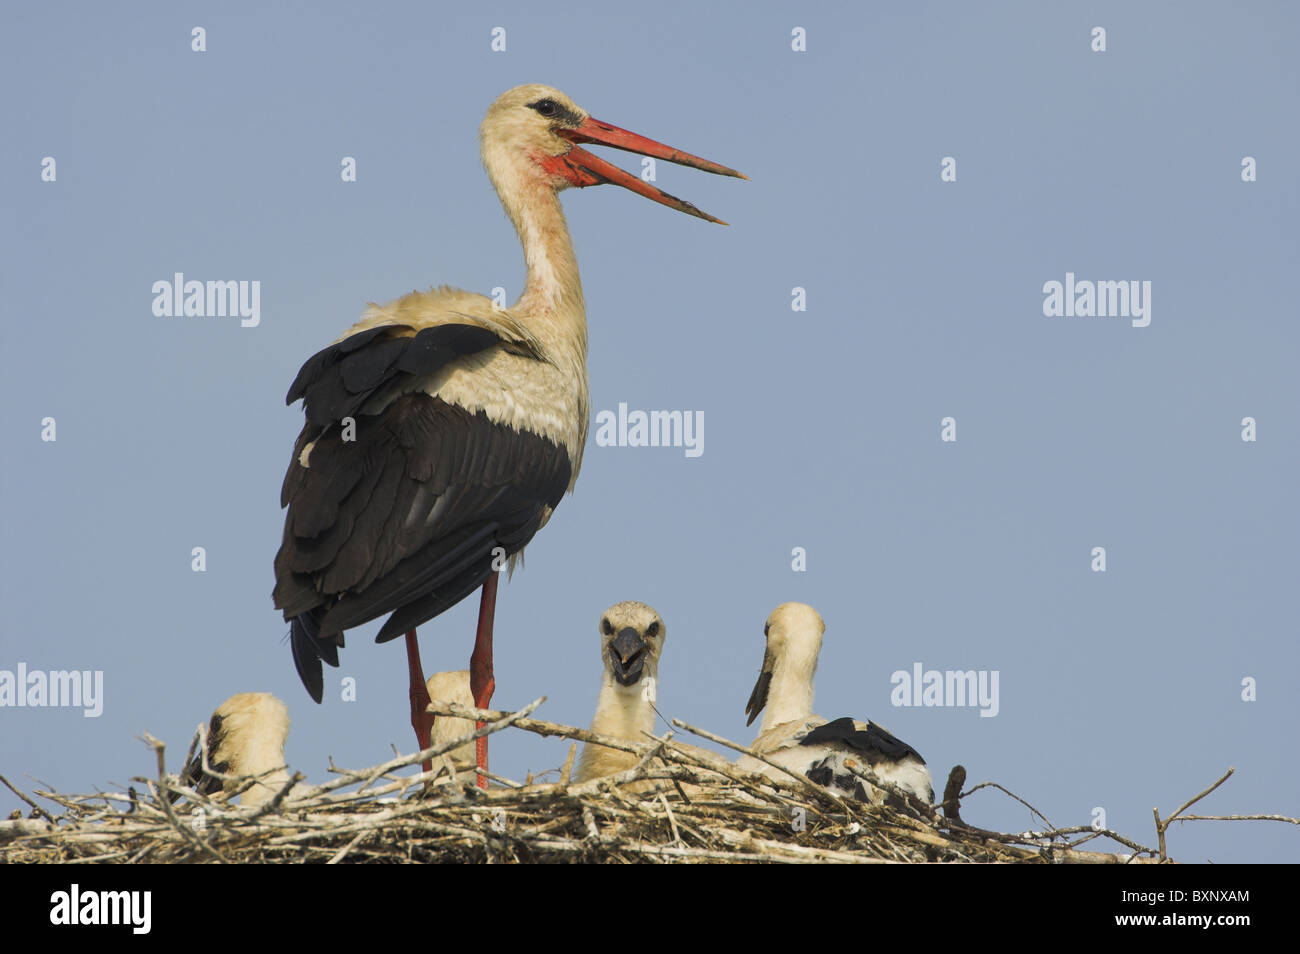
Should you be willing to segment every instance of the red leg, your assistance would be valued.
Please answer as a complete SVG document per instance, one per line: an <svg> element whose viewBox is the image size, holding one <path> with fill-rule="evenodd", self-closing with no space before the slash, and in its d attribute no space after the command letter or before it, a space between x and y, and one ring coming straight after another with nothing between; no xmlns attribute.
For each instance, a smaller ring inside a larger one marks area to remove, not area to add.
<svg viewBox="0 0 1300 954"><path fill-rule="evenodd" d="M495 688L492 651L493 628L498 577L498 572L494 571L485 582L482 591L476 641L470 662L470 688L477 707L483 709L487 708ZM487 757L488 753L487 738L483 737L476 741L476 759L478 767L486 771L488 767ZM487 777L479 776L477 780L479 788L487 788ZM477 722L476 727L481 729L485 723Z"/></svg>
<svg viewBox="0 0 1300 954"><path fill-rule="evenodd" d="M422 750L429 747L433 717L426 710L431 701L428 693L419 653L416 629L411 629L406 635L406 643L410 681L409 695L411 708L411 723L417 737L417 750ZM421 766L426 773L432 769L431 761L424 761Z"/></svg>

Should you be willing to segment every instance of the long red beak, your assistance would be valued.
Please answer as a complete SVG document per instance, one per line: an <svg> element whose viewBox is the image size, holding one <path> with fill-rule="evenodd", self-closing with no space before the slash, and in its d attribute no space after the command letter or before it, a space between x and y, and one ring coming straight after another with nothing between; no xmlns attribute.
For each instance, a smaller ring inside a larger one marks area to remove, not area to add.
<svg viewBox="0 0 1300 954"><path fill-rule="evenodd" d="M654 186L585 150L575 146L565 155L550 157L543 164L551 171L562 175L576 186L583 187L605 183L616 184L673 209L719 224L726 223L700 210L692 204L662 191ZM745 175L735 170L685 152L604 122L589 117L576 129L558 129L560 135L575 143L597 143L717 174L747 179Z"/></svg>

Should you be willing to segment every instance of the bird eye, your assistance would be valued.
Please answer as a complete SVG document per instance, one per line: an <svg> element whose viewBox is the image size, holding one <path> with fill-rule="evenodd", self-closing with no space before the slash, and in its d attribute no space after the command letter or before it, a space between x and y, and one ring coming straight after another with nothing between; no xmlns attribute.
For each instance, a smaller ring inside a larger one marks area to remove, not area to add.
<svg viewBox="0 0 1300 954"><path fill-rule="evenodd" d="M657 620L650 623L646 630L646 637L654 637L658 635L660 627L659 623Z"/></svg>
<svg viewBox="0 0 1300 954"><path fill-rule="evenodd" d="M552 99L543 99L535 103L529 105L544 117L551 117L557 114L559 109L558 105Z"/></svg>
<svg viewBox="0 0 1300 954"><path fill-rule="evenodd" d="M768 636L770 627L770 623L765 623L764 632L766 638Z"/></svg>
<svg viewBox="0 0 1300 954"><path fill-rule="evenodd" d="M607 618L603 618L601 622L601 630L604 635L608 636L613 634L613 629L611 624Z"/></svg>

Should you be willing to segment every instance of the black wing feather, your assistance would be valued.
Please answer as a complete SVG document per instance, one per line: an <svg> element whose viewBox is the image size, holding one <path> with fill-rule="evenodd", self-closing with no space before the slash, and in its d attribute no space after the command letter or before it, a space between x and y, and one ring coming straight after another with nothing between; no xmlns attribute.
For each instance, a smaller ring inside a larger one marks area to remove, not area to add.
<svg viewBox="0 0 1300 954"><path fill-rule="evenodd" d="M347 416L354 416L372 396L381 391L383 385L395 382L404 376L418 376L431 374L458 357L482 351L502 342L493 331L474 325L447 324L426 328L414 333L410 325L384 325L359 332L317 353L304 364L286 396L286 405L302 397L307 421L321 429Z"/></svg>
<svg viewBox="0 0 1300 954"><path fill-rule="evenodd" d="M304 621L311 613L304 613L292 620L290 637L292 655L297 673L312 699L319 704L323 700L323 672L321 663L325 655L325 647L320 644L328 642L315 639L309 634L308 627Z"/></svg>
<svg viewBox="0 0 1300 954"><path fill-rule="evenodd" d="M344 630L391 613L377 639L386 640L431 619L473 592L498 567L493 550L514 554L528 542L568 487L572 465L566 448L535 433L511 429L417 389L411 379L433 373L452 360L502 343L494 333L474 325L441 325L415 333L401 325L368 329L318 353L306 362L289 390L288 401L303 398L306 420L282 487L282 504L288 508L282 545L276 559L275 604L290 622L294 664L311 697L319 702L323 694L322 661L335 666ZM344 442L338 420L345 415L355 418L355 438ZM299 458L310 443L307 468Z"/></svg>
<svg viewBox="0 0 1300 954"><path fill-rule="evenodd" d="M915 749L898 739L886 730L873 722L868 722L866 730L859 730L852 718L844 717L818 726L805 735L799 743L804 746L841 743L863 754L869 764L873 765L882 761L900 761L908 756L914 757L924 765L924 760Z"/></svg>
<svg viewBox="0 0 1300 954"><path fill-rule="evenodd" d="M204 752L201 748L185 766L180 776L181 784L191 788L200 794L208 795L220 790L222 786L221 781L203 771ZM223 717L215 712L210 720L205 747L208 754L208 762L216 771L226 774L229 768L228 763L214 764L215 753L219 750L223 736ZM168 800L174 804L181 797L178 793L169 792Z"/></svg>

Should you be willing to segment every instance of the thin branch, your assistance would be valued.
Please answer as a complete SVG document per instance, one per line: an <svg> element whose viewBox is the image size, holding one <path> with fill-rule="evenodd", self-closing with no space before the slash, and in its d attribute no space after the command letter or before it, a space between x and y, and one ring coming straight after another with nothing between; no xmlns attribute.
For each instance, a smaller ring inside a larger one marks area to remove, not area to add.
<svg viewBox="0 0 1300 954"><path fill-rule="evenodd" d="M999 784L989 781L980 783L960 795L959 798L964 798L983 788L988 787L996 788L1022 804L1045 823L1049 829L1055 829L1055 825L1041 812L1022 798Z"/></svg>
<svg viewBox="0 0 1300 954"><path fill-rule="evenodd" d="M1300 825L1300 818L1274 814L1234 814L1232 815L1184 815L1168 820L1180 822L1195 820L1217 820L1226 821L1257 820L1276 821L1293 824Z"/></svg>
<svg viewBox="0 0 1300 954"><path fill-rule="evenodd" d="M559 782L558 783L561 788L567 787L570 781L572 770L576 757L578 749L577 743L573 742L570 746L566 759L561 770Z"/></svg>
<svg viewBox="0 0 1300 954"><path fill-rule="evenodd" d="M1181 813L1195 803L1206 797L1225 782L1230 777L1234 774L1235 769L1231 767L1221 777L1206 789L1186 802L1165 819L1165 825L1177 818Z"/></svg>
<svg viewBox="0 0 1300 954"><path fill-rule="evenodd" d="M1183 804L1168 817L1162 821L1157 807L1153 807L1153 814L1157 830L1159 856L1162 861L1167 860L1166 845L1166 832L1170 824L1187 808L1204 798L1215 790L1234 774L1235 769L1230 766L1226 773L1206 789Z"/></svg>
<svg viewBox="0 0 1300 954"><path fill-rule="evenodd" d="M52 823L56 823L55 818L10 782L4 775L0 774L0 781L16 795L33 809L35 813L43 817Z"/></svg>

